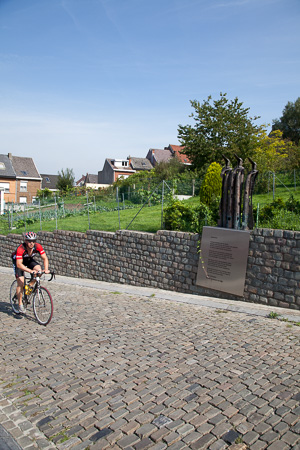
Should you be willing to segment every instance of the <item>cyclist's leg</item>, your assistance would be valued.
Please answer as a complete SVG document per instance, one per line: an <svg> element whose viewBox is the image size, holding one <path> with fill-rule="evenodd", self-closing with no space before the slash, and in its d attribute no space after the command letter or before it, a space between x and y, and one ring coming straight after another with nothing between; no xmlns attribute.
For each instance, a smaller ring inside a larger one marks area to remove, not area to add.
<svg viewBox="0 0 300 450"><path fill-rule="evenodd" d="M16 267L16 263L14 260L13 263L14 272L17 282L16 294L17 296L19 307L22 305L22 297L24 286L24 271Z"/></svg>
<svg viewBox="0 0 300 450"><path fill-rule="evenodd" d="M24 286L24 276L19 276L15 279L17 279L17 284L16 293L18 300L19 307L22 306L22 297Z"/></svg>
<svg viewBox="0 0 300 450"><path fill-rule="evenodd" d="M35 270L33 271L38 272L42 270L42 269L38 262L33 259L31 259L27 266L32 270ZM31 288L35 285L35 281L36 282L34 278L32 278L29 283L29 284Z"/></svg>

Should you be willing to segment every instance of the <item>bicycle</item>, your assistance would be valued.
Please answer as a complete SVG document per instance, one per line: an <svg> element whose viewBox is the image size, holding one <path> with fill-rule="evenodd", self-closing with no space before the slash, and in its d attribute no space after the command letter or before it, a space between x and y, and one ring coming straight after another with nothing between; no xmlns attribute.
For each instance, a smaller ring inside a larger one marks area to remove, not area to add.
<svg viewBox="0 0 300 450"><path fill-rule="evenodd" d="M28 278L24 277L24 286L22 296L22 301L25 308L32 302L34 315L38 323L45 326L51 321L53 314L53 301L50 292L45 287L41 286L41 276L44 272L44 271L36 273L34 277ZM18 300L16 292L17 284L17 280L14 280L10 288L10 301L12 309L15 314L22 314L19 310ZM35 277L36 283L32 288L29 283ZM51 278L47 281L51 281L55 276L55 271L50 272ZM27 292L29 288L30 292Z"/></svg>

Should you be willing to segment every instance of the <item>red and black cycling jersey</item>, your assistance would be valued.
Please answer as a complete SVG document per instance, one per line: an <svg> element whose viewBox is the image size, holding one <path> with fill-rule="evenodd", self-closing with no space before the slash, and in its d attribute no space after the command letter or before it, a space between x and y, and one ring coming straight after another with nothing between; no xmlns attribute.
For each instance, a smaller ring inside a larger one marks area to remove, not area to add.
<svg viewBox="0 0 300 450"><path fill-rule="evenodd" d="M28 253L25 242L17 248L15 252L12 253L12 257L14 261L19 260L27 261L33 258L34 258L35 255L39 254L41 255L45 253L45 252L41 244L37 243L34 245L31 256Z"/></svg>

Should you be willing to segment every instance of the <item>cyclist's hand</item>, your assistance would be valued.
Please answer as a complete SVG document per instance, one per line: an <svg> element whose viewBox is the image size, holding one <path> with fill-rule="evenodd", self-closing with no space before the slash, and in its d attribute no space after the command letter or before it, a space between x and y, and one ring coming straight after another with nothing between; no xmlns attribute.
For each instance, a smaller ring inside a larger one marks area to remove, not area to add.
<svg viewBox="0 0 300 450"><path fill-rule="evenodd" d="M49 274L50 272L50 270L46 269L48 270L44 270L45 275L46 274Z"/></svg>

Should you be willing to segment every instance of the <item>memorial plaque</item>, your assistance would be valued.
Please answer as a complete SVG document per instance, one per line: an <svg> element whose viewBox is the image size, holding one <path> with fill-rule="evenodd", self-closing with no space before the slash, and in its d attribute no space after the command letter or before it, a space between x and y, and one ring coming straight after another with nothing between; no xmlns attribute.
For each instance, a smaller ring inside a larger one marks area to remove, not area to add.
<svg viewBox="0 0 300 450"><path fill-rule="evenodd" d="M224 228L210 227L204 227L202 232L201 247L196 284L200 286L240 296L243 297L249 247L250 232Z"/></svg>

